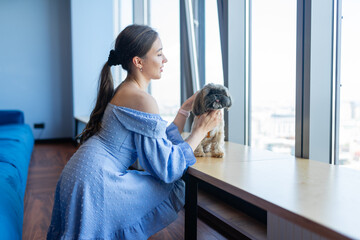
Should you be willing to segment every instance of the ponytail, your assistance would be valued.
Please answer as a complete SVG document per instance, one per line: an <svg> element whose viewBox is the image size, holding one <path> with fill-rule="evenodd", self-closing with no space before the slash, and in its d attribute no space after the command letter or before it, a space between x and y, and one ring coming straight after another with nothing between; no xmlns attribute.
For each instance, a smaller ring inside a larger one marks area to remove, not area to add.
<svg viewBox="0 0 360 240"><path fill-rule="evenodd" d="M85 128L77 138L80 139L80 144L84 143L88 139L95 134L101 129L101 123L106 107L113 97L115 92L114 85L110 69L111 66L121 65L123 69L130 73L132 68L132 60L134 56L144 57L149 50L151 49L152 45L158 37L158 33L148 26L134 24L126 27L117 37L115 45L115 49L110 51L108 60L103 67L100 76L97 99L95 107L90 115L90 119Z"/></svg>
<svg viewBox="0 0 360 240"><path fill-rule="evenodd" d="M89 121L84 129L81 134L76 137L80 140L80 144L84 143L88 139L99 131L101 127L101 123L106 107L111 100L114 94L114 85L110 69L110 65L106 62L101 71L97 97L96 104L90 116Z"/></svg>

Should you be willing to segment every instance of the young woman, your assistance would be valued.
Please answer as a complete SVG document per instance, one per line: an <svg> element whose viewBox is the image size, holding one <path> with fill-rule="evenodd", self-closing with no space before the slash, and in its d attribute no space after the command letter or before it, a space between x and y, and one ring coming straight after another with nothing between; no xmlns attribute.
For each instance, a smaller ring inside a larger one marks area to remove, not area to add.
<svg viewBox="0 0 360 240"><path fill-rule="evenodd" d="M167 60L163 53L162 44L157 32L147 26L139 25L130 25L123 30L116 39L115 49L110 51L110 55L101 72L97 100L95 107L91 114L90 119L80 137L81 146L69 161L62 172L57 185L51 222L46 239L134 239L138 240L147 238L165 227L177 218L177 212L184 206L184 182L180 179L188 167L196 162L193 151L209 131L219 124L222 118L220 111L214 111L196 118L190 136L184 141L180 135L193 102L195 95L184 102L174 120L170 125L160 117L158 107L154 98L145 91L152 79L160 79L163 68ZM115 91L110 69L110 66L121 65L128 73L126 78ZM137 159L145 171L130 170L128 169Z"/></svg>

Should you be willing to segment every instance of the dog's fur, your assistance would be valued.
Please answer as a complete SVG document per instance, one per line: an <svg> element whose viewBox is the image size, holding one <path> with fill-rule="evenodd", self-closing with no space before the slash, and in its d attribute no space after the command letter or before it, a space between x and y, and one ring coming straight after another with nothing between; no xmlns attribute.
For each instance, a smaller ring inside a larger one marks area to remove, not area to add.
<svg viewBox="0 0 360 240"><path fill-rule="evenodd" d="M196 96L193 105L192 113L196 116L198 116L212 110L223 109L227 109L231 107L232 103L231 97L227 88L223 85L210 83L204 86ZM224 118L221 123L211 131L208 134L197 147L194 152L196 157L204 157L206 153L210 153L211 157L220 158L224 156Z"/></svg>

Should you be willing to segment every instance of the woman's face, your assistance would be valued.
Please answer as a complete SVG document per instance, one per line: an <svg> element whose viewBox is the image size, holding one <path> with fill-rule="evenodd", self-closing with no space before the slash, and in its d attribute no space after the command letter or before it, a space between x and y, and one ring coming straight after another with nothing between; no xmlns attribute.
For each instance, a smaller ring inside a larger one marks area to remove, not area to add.
<svg viewBox="0 0 360 240"><path fill-rule="evenodd" d="M160 38L158 37L153 44L151 48L146 55L144 59L143 65L143 69L142 73L146 76L151 79L159 79L161 78L161 74L163 70L164 65L167 61L167 59L163 53L162 48L162 44Z"/></svg>

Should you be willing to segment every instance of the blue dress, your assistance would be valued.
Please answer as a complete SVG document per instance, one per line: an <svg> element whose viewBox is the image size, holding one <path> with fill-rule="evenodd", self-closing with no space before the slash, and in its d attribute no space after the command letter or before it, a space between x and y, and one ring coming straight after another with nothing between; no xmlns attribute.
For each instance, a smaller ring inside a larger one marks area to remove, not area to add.
<svg viewBox="0 0 360 240"><path fill-rule="evenodd" d="M176 126L172 123L167 128L167 123L157 114L152 114L113 105L109 103L103 117L101 130L82 144L66 165L59 179L56 189L51 223L48 230L47 239L60 239L64 240L75 239L91 240L108 239L146 239L171 223L177 218L177 214L184 204L184 182L180 179L188 167L196 162L192 149L182 138ZM145 171L127 170L137 159Z"/></svg>

